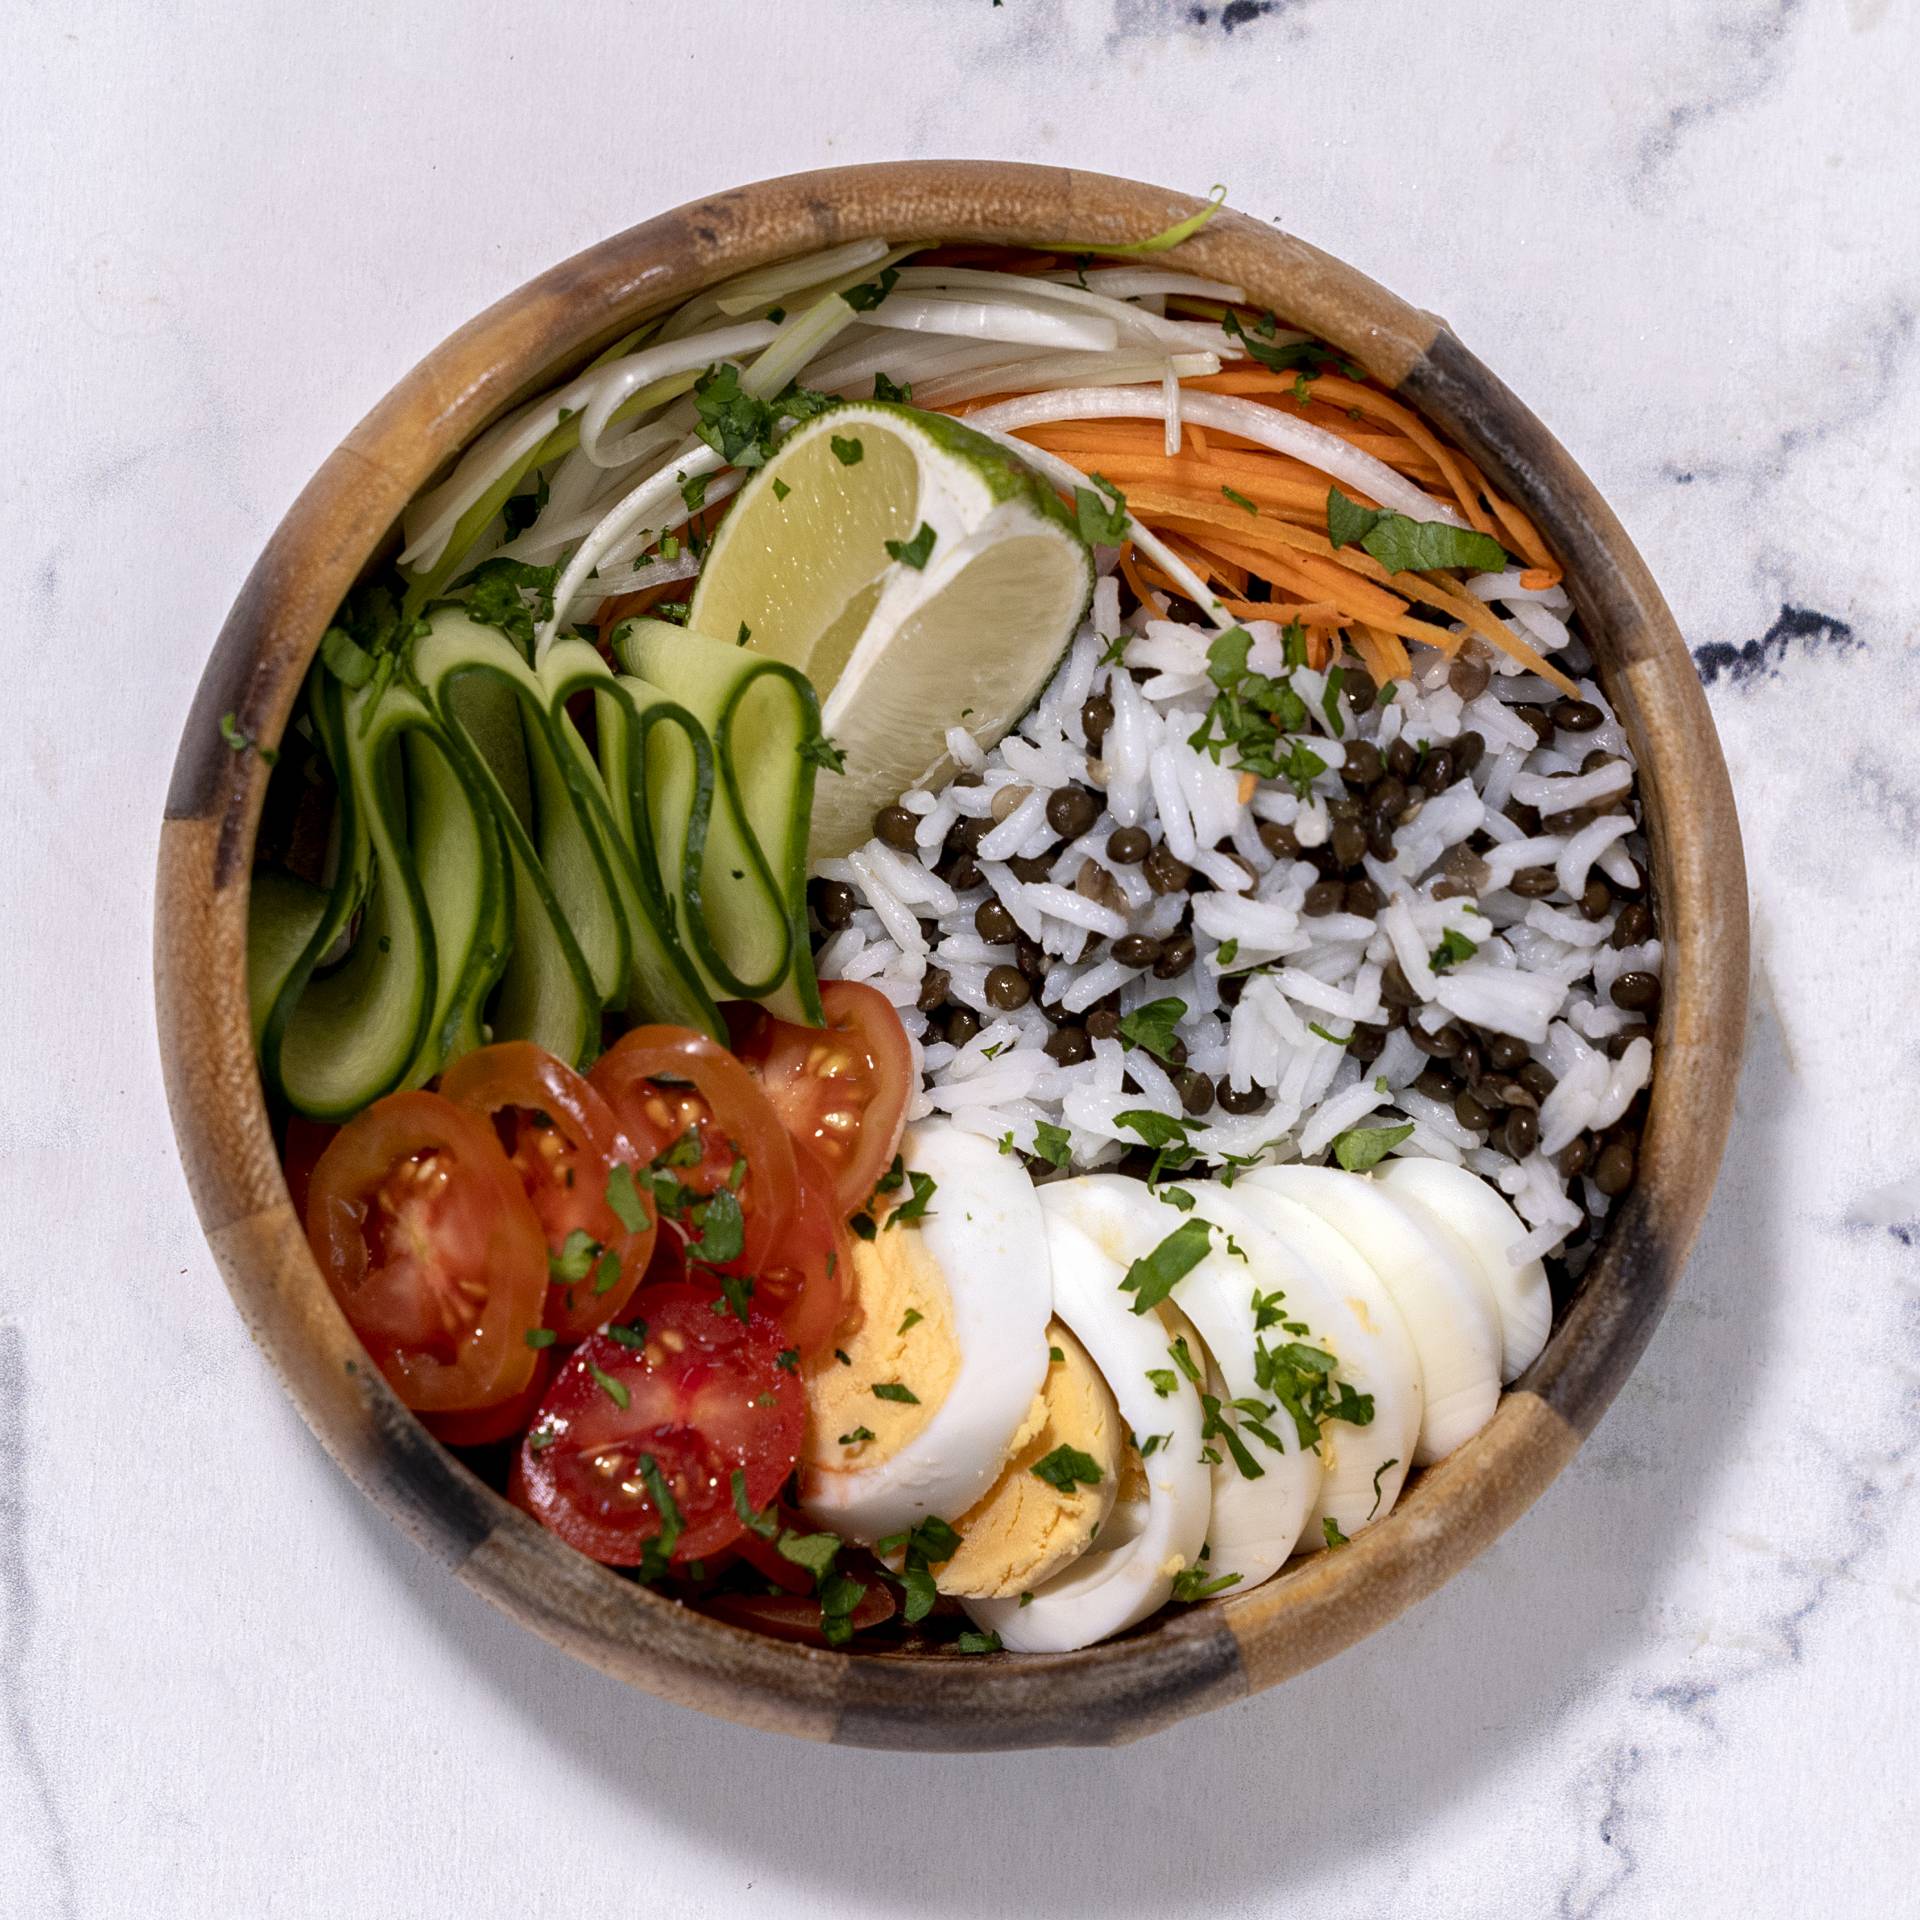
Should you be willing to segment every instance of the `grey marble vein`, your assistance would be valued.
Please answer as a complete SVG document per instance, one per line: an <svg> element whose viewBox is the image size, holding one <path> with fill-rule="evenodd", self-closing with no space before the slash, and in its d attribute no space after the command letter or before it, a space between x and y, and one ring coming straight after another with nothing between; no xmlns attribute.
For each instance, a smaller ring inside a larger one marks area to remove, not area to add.
<svg viewBox="0 0 1920 1920"><path fill-rule="evenodd" d="M32 1809L28 1819L7 1822L0 1847L32 1849L43 1857L54 1910L64 1916L77 1913L76 1879L68 1829L34 1716L36 1636L39 1606L27 1545L28 1497L33 1451L29 1446L28 1387L23 1337L19 1326L0 1321L0 1617L6 1624L0 1643L0 1723L13 1767L23 1784Z"/></svg>

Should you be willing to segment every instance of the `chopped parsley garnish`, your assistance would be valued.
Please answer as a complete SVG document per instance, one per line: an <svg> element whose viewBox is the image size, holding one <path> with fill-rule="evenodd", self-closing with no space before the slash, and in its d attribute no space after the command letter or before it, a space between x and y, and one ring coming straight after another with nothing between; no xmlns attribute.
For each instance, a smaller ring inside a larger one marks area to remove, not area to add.
<svg viewBox="0 0 1920 1920"><path fill-rule="evenodd" d="M874 1397L881 1400L906 1405L920 1405L919 1397L909 1388L898 1382L881 1382L873 1385L871 1391Z"/></svg>
<svg viewBox="0 0 1920 1920"><path fill-rule="evenodd" d="M637 1472L660 1520L660 1531L644 1548L638 1575L644 1580L652 1580L665 1572L672 1552L684 1531L684 1520L674 1496L653 1455L642 1453L636 1463ZM624 1396L619 1402L623 1409L627 1403Z"/></svg>
<svg viewBox="0 0 1920 1920"><path fill-rule="evenodd" d="M744 1215L737 1196L732 1187L721 1187L689 1209L688 1219L700 1236L687 1247L688 1258L719 1267L738 1259L744 1247Z"/></svg>
<svg viewBox="0 0 1920 1920"><path fill-rule="evenodd" d="M754 1281L744 1276L723 1273L717 1276L721 1293L711 1304L715 1313L731 1310L743 1326L749 1320L751 1299L754 1289ZM689 1248L690 1255L697 1249Z"/></svg>
<svg viewBox="0 0 1920 1920"><path fill-rule="evenodd" d="M1252 639L1244 628L1236 627L1214 637L1208 651L1208 677L1218 690L1200 727L1189 738L1188 744L1218 762L1227 746L1235 750L1235 767L1261 778L1286 779L1303 795L1326 764L1303 740L1285 737L1304 733L1310 724L1307 706L1288 678L1277 680L1248 668ZM1304 662L1304 632L1291 622L1283 635L1289 667Z"/></svg>
<svg viewBox="0 0 1920 1920"><path fill-rule="evenodd" d="M883 372L875 372L873 398L878 401L908 404L912 399L912 388L910 384L896 384Z"/></svg>
<svg viewBox="0 0 1920 1920"><path fill-rule="evenodd" d="M1508 556L1498 541L1484 533L1438 521L1422 522L1393 511L1370 509L1354 502L1335 485L1328 494L1328 534L1334 548L1356 543L1391 573L1428 571L1457 567L1497 573L1508 565Z"/></svg>
<svg viewBox="0 0 1920 1920"><path fill-rule="evenodd" d="M895 1576L903 1587L903 1617L910 1625L926 1617L938 1594L930 1566L950 1559L960 1548L961 1536L939 1516L928 1516L909 1530L883 1538L874 1544L874 1552L884 1560L895 1553L903 1554L903 1574Z"/></svg>
<svg viewBox="0 0 1920 1920"><path fill-rule="evenodd" d="M1231 966L1237 957L1239 944L1237 938L1230 938L1219 943L1215 956L1217 966L1224 968Z"/></svg>
<svg viewBox="0 0 1920 1920"><path fill-rule="evenodd" d="M1163 1174L1187 1167L1195 1157L1186 1123L1152 1109L1128 1109L1116 1113L1114 1123L1134 1131L1147 1146L1156 1151L1148 1176L1149 1188L1156 1188Z"/></svg>
<svg viewBox="0 0 1920 1920"><path fill-rule="evenodd" d="M1362 1427L1370 1425L1374 1416L1373 1396L1356 1393L1349 1384L1332 1380L1337 1361L1333 1355L1296 1338L1275 1349L1257 1341L1255 1349L1255 1381L1260 1391L1270 1394L1291 1417L1302 1448L1317 1448L1322 1426L1331 1419Z"/></svg>
<svg viewBox="0 0 1920 1920"><path fill-rule="evenodd" d="M784 501L793 489L776 475L771 482L771 489L777 501Z"/></svg>
<svg viewBox="0 0 1920 1920"><path fill-rule="evenodd" d="M777 434L777 417L773 407L741 388L737 366L723 362L707 370L696 382L694 389L698 437L732 466L758 467L767 461Z"/></svg>
<svg viewBox="0 0 1920 1920"><path fill-rule="evenodd" d="M1241 508L1251 515L1257 515L1259 511L1257 504L1243 494L1231 487L1223 484L1220 489L1223 496L1231 503Z"/></svg>
<svg viewBox="0 0 1920 1920"><path fill-rule="evenodd" d="M1189 1190L1178 1186L1157 1188L1157 1198L1181 1212L1191 1212L1196 1203L1195 1197Z"/></svg>
<svg viewBox="0 0 1920 1920"><path fill-rule="evenodd" d="M1171 1597L1176 1603L1189 1604L1212 1597L1238 1583L1242 1577L1239 1571L1210 1577L1204 1565L1184 1568L1175 1578Z"/></svg>
<svg viewBox="0 0 1920 1920"><path fill-rule="evenodd" d="M822 1635L829 1645L843 1645L851 1638L853 1630L851 1617L868 1590L864 1584L848 1575L839 1572L822 1583L819 1593Z"/></svg>
<svg viewBox="0 0 1920 1920"><path fill-rule="evenodd" d="M231 710L220 715L218 725L221 738L228 748L237 754L253 750L265 765L271 766L277 762L277 751L259 746L239 725L236 713Z"/></svg>
<svg viewBox="0 0 1920 1920"><path fill-rule="evenodd" d="M1202 1383L1202 1377L1184 1335L1176 1337L1169 1345L1167 1351L1174 1360L1179 1370L1189 1382L1198 1385Z"/></svg>
<svg viewBox="0 0 1920 1920"><path fill-rule="evenodd" d="M590 1361L589 1371L594 1381L620 1411L627 1411L631 1404L631 1394L624 1384Z"/></svg>
<svg viewBox="0 0 1920 1920"><path fill-rule="evenodd" d="M1325 1516L1322 1522L1323 1539L1329 1549L1350 1544L1349 1538L1331 1516Z"/></svg>
<svg viewBox="0 0 1920 1920"><path fill-rule="evenodd" d="M1339 739L1344 736L1344 724L1339 705L1339 696L1345 671L1338 665L1332 665L1328 669L1320 703L1330 734Z"/></svg>
<svg viewBox="0 0 1920 1920"><path fill-rule="evenodd" d="M1098 473L1089 473L1092 488L1076 488L1074 497L1076 520L1081 537L1089 545L1117 545L1125 540L1130 522L1126 499L1121 490Z"/></svg>
<svg viewBox="0 0 1920 1920"><path fill-rule="evenodd" d="M583 1230L576 1228L569 1232L559 1253L548 1252L549 1279L553 1284L569 1285L586 1279L602 1249L600 1244Z"/></svg>
<svg viewBox="0 0 1920 1920"><path fill-rule="evenodd" d="M1042 1121L1037 1124L1033 1149L1034 1156L1043 1159L1056 1168L1064 1169L1070 1162L1070 1137L1067 1129L1050 1122Z"/></svg>
<svg viewBox="0 0 1920 1920"><path fill-rule="evenodd" d="M1157 1397L1164 1398L1170 1397L1176 1390L1178 1385L1178 1377L1172 1368L1145 1370L1145 1377L1153 1388Z"/></svg>
<svg viewBox="0 0 1920 1920"><path fill-rule="evenodd" d="M1387 1471L1399 1464L1397 1457L1384 1461L1379 1467L1373 1477L1374 1500L1368 1516L1369 1521L1377 1514L1383 1497L1382 1480Z"/></svg>
<svg viewBox="0 0 1920 1920"><path fill-rule="evenodd" d="M844 755L825 734L812 736L801 743L799 752L802 761L826 772L839 773L844 771Z"/></svg>
<svg viewBox="0 0 1920 1920"><path fill-rule="evenodd" d="M1221 1401L1211 1393L1202 1392L1200 1398L1203 1412L1202 1441L1218 1438L1225 1444L1238 1472L1245 1479L1258 1479L1264 1477L1264 1469L1247 1448L1234 1425L1224 1418Z"/></svg>
<svg viewBox="0 0 1920 1920"><path fill-rule="evenodd" d="M829 1532L801 1534L788 1530L780 1535L775 1548L781 1557L811 1572L818 1586L826 1578L842 1543L839 1537Z"/></svg>
<svg viewBox="0 0 1920 1920"><path fill-rule="evenodd" d="M798 1371L799 1355L797 1348L788 1348L780 1351L776 1357L776 1365L783 1371L791 1373Z"/></svg>
<svg viewBox="0 0 1920 1920"><path fill-rule="evenodd" d="M739 626L735 645L744 648L749 643L751 636L751 626L743 620ZM734 877L741 878L737 872Z"/></svg>
<svg viewBox="0 0 1920 1920"><path fill-rule="evenodd" d="M1365 1172L1375 1166L1397 1145L1411 1136L1415 1124L1410 1121L1398 1126L1350 1129L1336 1137L1332 1144L1335 1159L1342 1168L1351 1172Z"/></svg>
<svg viewBox="0 0 1920 1920"><path fill-rule="evenodd" d="M958 1635L954 1643L957 1650L963 1654L983 1654L1002 1650L1001 1637L994 1631L967 1630Z"/></svg>
<svg viewBox="0 0 1920 1920"><path fill-rule="evenodd" d="M860 462L864 452L863 444L858 438L833 435L830 441L832 451L842 464L850 467Z"/></svg>
<svg viewBox="0 0 1920 1920"><path fill-rule="evenodd" d="M642 1232L648 1224L648 1213L639 1193L630 1166L623 1162L616 1162L608 1175L605 1192L607 1203L623 1227L630 1233ZM694 1160L699 1158L698 1143L695 1139ZM671 1162L668 1164L690 1164L690 1162Z"/></svg>
<svg viewBox="0 0 1920 1920"><path fill-rule="evenodd" d="M540 567L498 556L486 562L474 572L464 592L464 611L476 622L502 631L525 655L532 652L536 622L552 616L552 590L558 576L558 566ZM534 605L529 609L526 595L532 595Z"/></svg>
<svg viewBox="0 0 1920 1920"><path fill-rule="evenodd" d="M632 1322L612 1325L606 1328L608 1335L618 1344L630 1350L639 1350L645 1347L647 1335L646 1321L638 1319Z"/></svg>
<svg viewBox="0 0 1920 1920"><path fill-rule="evenodd" d="M1273 1325L1283 1323L1285 1316L1284 1309L1281 1304L1285 1297L1283 1289L1276 1289L1271 1293L1263 1294L1256 1287L1252 1293L1251 1302L1256 1332L1264 1331Z"/></svg>
<svg viewBox="0 0 1920 1920"><path fill-rule="evenodd" d="M1241 343L1248 355L1261 365L1275 372L1289 371L1316 361L1326 361L1333 357L1330 349L1314 340L1301 340L1282 343L1276 341L1277 325L1274 315L1266 312L1248 328L1230 307L1221 317L1222 332Z"/></svg>
<svg viewBox="0 0 1920 1920"><path fill-rule="evenodd" d="M1144 1314L1168 1298L1176 1284L1204 1258L1209 1250L1211 1227L1205 1220L1186 1219L1145 1256L1132 1262L1120 1284L1121 1291L1133 1294L1132 1312Z"/></svg>
<svg viewBox="0 0 1920 1920"><path fill-rule="evenodd" d="M527 1330L524 1336L526 1346L538 1350L554 1345L557 1335L553 1329L545 1327L536 1327Z"/></svg>
<svg viewBox="0 0 1920 1920"><path fill-rule="evenodd" d="M893 1207L888 1213L884 1225L890 1229L902 1224L916 1224L927 1217L928 1205L937 1190L937 1184L932 1177L917 1170L908 1169L905 1176L911 1187L911 1197Z"/></svg>
<svg viewBox="0 0 1920 1920"><path fill-rule="evenodd" d="M731 1472L731 1490L735 1513L750 1530L763 1539L772 1539L779 1532L779 1521L771 1508L764 1512L756 1513L747 1500L745 1470L737 1467Z"/></svg>
<svg viewBox="0 0 1920 1920"><path fill-rule="evenodd" d="M709 476L704 473L682 476L679 488L683 501L689 513L696 513L704 507Z"/></svg>
<svg viewBox="0 0 1920 1920"><path fill-rule="evenodd" d="M1053 1450L1032 1466L1031 1473L1063 1494L1071 1495L1078 1484L1097 1486L1103 1478L1101 1469L1091 1456L1064 1443Z"/></svg>
<svg viewBox="0 0 1920 1920"><path fill-rule="evenodd" d="M875 280L858 284L842 290L841 297L855 312L868 312L879 306L889 294L899 278L899 268L887 267Z"/></svg>
<svg viewBox="0 0 1920 1920"><path fill-rule="evenodd" d="M936 534L930 524L923 520L913 538L905 542L889 539L884 542L886 551L893 560L915 570L923 570L935 544Z"/></svg>
<svg viewBox="0 0 1920 1920"><path fill-rule="evenodd" d="M844 1447L856 1445L871 1441L875 1438L874 1432L863 1424L838 1437L838 1444Z"/></svg>
<svg viewBox="0 0 1920 1920"><path fill-rule="evenodd" d="M1049 1345L1049 1358L1050 1364L1063 1364L1066 1357L1064 1350L1056 1345Z"/></svg>
<svg viewBox="0 0 1920 1920"><path fill-rule="evenodd" d="M897 1337L903 1336L915 1326L923 1322L924 1316L918 1309L909 1308L904 1315L897 1331Z"/></svg>
<svg viewBox="0 0 1920 1920"><path fill-rule="evenodd" d="M1475 955L1478 950L1478 946L1455 929L1446 929L1441 942L1431 953L1429 963L1436 972L1443 972Z"/></svg>
<svg viewBox="0 0 1920 1920"><path fill-rule="evenodd" d="M617 1284L621 1276L619 1256L610 1250L603 1252L593 1271L592 1292L597 1297L611 1291Z"/></svg>
<svg viewBox="0 0 1920 1920"><path fill-rule="evenodd" d="M1187 1011L1186 1002L1176 997L1164 997L1146 1003L1123 1017L1119 1023L1119 1034L1124 1046L1139 1046L1160 1059L1171 1059L1176 1043L1176 1028Z"/></svg>
<svg viewBox="0 0 1920 1920"><path fill-rule="evenodd" d="M1344 1048L1348 1043L1351 1036L1341 1037L1316 1022L1308 1022L1309 1031L1321 1039L1335 1046Z"/></svg>
<svg viewBox="0 0 1920 1920"><path fill-rule="evenodd" d="M835 1348L834 1353L838 1363L847 1366L852 1366L851 1358L843 1349Z"/></svg>

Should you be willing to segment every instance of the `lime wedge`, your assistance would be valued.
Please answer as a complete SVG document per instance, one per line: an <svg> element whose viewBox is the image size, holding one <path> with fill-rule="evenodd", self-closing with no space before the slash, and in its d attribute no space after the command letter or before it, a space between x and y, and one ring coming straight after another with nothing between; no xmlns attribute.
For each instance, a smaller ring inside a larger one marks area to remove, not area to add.
<svg viewBox="0 0 1920 1920"><path fill-rule="evenodd" d="M1045 687L1085 608L1093 583L1092 556L1058 498L996 443L946 417L879 401L835 407L798 426L741 492L717 531L689 611L691 628L732 637L806 672L820 697L824 730L845 759L842 772L822 772L815 791L810 852L815 859L843 854L871 837L873 813L909 789L951 774L945 731L962 724L985 746L999 740Z"/></svg>

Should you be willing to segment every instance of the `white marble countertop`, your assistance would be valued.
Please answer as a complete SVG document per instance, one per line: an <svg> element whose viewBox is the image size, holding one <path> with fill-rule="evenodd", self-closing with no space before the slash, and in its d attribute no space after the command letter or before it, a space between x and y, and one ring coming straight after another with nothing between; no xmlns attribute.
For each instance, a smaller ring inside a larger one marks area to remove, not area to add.
<svg viewBox="0 0 1920 1920"><path fill-rule="evenodd" d="M1920 1040L1920 695L1920 227L1914 0L1621 0L1599 7L1320 0L930 0L627 4L237 7L25 2L2 22L0 392L10 695L0 703L5 993L0 1004L0 1911L25 1916L647 1913L1531 1916L1890 1915L1912 1899L1920 1715ZM516 1629L418 1555L320 1454L231 1311L187 1201L160 1092L148 972L152 864L165 776L203 655L252 558L308 473L395 376L460 321L549 262L648 213L741 179L836 161L939 153L1053 159L1204 191L1212 181L1447 317L1559 433L1625 517L1698 649L1740 798L1755 893L1756 1008L1727 1167L1696 1257L1646 1358L1584 1453L1507 1539L1408 1619L1298 1682L1125 1751L946 1760L800 1748L631 1695Z"/></svg>

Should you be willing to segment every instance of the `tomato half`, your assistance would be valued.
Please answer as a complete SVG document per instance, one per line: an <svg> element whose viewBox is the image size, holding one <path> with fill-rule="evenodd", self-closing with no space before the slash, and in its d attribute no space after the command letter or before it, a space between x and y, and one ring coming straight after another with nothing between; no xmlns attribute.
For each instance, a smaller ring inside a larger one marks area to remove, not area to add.
<svg viewBox="0 0 1920 1920"><path fill-rule="evenodd" d="M538 1352L532 1377L522 1391L490 1407L438 1414L422 1413L420 1418L429 1431L448 1446L465 1448L489 1445L510 1438L518 1439L531 1423L552 1380L557 1349L550 1346Z"/></svg>
<svg viewBox="0 0 1920 1920"><path fill-rule="evenodd" d="M563 1365L517 1458L509 1493L541 1522L577 1549L609 1565L636 1565L679 1524L667 1556L675 1564L697 1559L737 1539L746 1530L734 1500L732 1474L741 1471L748 1508L756 1513L773 1501L797 1460L807 1416L806 1393L796 1373L778 1364L785 1339L773 1320L754 1312L746 1322L694 1286L645 1287L633 1300L625 1326L592 1335ZM673 1512L665 1514L657 1495L664 1489Z"/></svg>
<svg viewBox="0 0 1920 1920"><path fill-rule="evenodd" d="M798 1140L792 1143L800 1179L801 1201L782 1239L752 1277L753 1302L778 1320L788 1341L806 1360L829 1349L844 1329L852 1271L851 1237L839 1212L834 1184L818 1156Z"/></svg>
<svg viewBox="0 0 1920 1920"><path fill-rule="evenodd" d="M800 1204L799 1178L789 1137L755 1080L724 1048L705 1036L678 1027L648 1026L631 1030L594 1065L590 1077L643 1159L663 1164L692 1201L731 1188L740 1207L742 1234L738 1258L727 1263L737 1271L756 1274L765 1266ZM678 1223L685 1238L700 1237L684 1210Z"/></svg>
<svg viewBox="0 0 1920 1920"><path fill-rule="evenodd" d="M439 1412L492 1406L522 1391L534 1372L537 1353L526 1337L538 1327L547 1285L547 1246L537 1218L492 1129L474 1114L433 1093L411 1090L379 1100L340 1131L312 1169L306 1229L322 1273L373 1360L408 1407Z"/></svg>
<svg viewBox="0 0 1920 1920"><path fill-rule="evenodd" d="M820 1601L795 1594L765 1595L729 1593L716 1595L702 1603L705 1611L722 1620L775 1637L820 1646L830 1645L822 1628ZM847 1619L852 1632L857 1633L891 1619L898 1605L885 1583L876 1579L866 1583L866 1590Z"/></svg>
<svg viewBox="0 0 1920 1920"><path fill-rule="evenodd" d="M843 1218L863 1209L897 1153L915 1080L911 1045L892 1004L878 990L863 983L827 982L820 989L826 1025L818 1029L789 1024L755 1009L741 1015L734 1036L740 1059L754 1073L791 1137L813 1148L833 1176Z"/></svg>
<svg viewBox="0 0 1920 1920"><path fill-rule="evenodd" d="M657 1224L642 1155L627 1137L601 1094L565 1063L528 1042L508 1042L482 1048L456 1059L441 1078L441 1095L493 1122L544 1232L552 1260L543 1322L563 1341L576 1341L619 1313L647 1270ZM625 1224L608 1193L615 1166L630 1169L616 1196L640 1226Z"/></svg>

